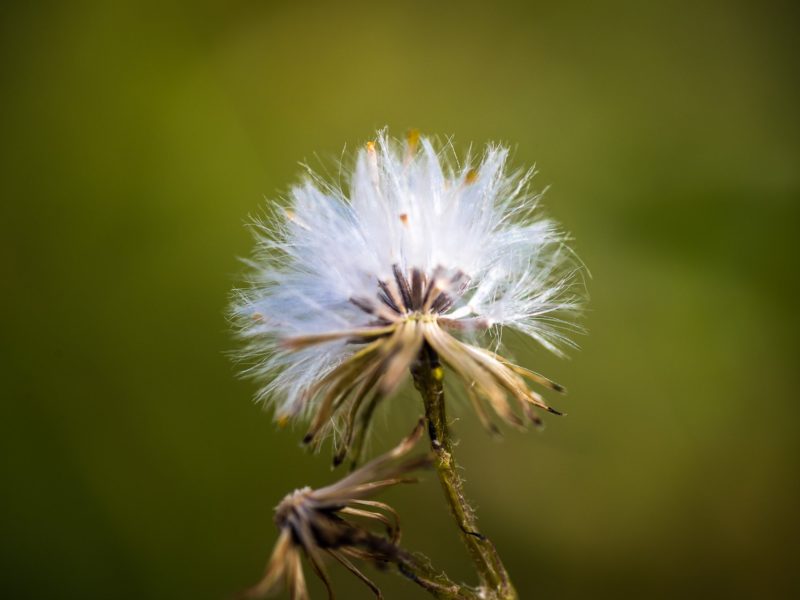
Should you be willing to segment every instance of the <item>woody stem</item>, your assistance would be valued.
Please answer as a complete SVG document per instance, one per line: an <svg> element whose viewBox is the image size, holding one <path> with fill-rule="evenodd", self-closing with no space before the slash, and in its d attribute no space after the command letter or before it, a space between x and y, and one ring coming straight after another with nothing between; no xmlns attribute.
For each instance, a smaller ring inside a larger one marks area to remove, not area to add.
<svg viewBox="0 0 800 600"><path fill-rule="evenodd" d="M431 447L435 455L435 467L446 499L460 532L460 536L474 564L485 598L496 600L516 600L517 596L493 543L478 531L476 514L464 495L463 484L453 454L453 446L447 423L443 383L443 370L434 351L426 346L412 369L415 384L423 399Z"/></svg>

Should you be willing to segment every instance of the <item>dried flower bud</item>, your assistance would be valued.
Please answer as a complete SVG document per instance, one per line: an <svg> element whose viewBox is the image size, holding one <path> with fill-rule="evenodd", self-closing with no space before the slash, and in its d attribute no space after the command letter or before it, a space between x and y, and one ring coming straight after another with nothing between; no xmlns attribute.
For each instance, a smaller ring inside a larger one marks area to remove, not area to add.
<svg viewBox="0 0 800 600"><path fill-rule="evenodd" d="M352 559L367 562L380 567L393 563L413 563L414 559L398 547L400 532L398 515L388 504L371 499L379 492L394 485L416 481L407 477L410 472L430 466L431 458L427 455L407 456L422 434L424 422L420 421L411 434L392 450L357 469L336 483L316 490L306 487L287 495L276 508L275 521L280 534L262 580L243 594L244 598L260 598L276 590L285 584L292 600L308 600L308 593L302 567L302 556L306 557L312 568L324 583L332 599L333 593L324 562L324 556L332 557L366 584L380 598L380 592L373 582L357 568ZM377 533L370 524L381 527Z"/></svg>

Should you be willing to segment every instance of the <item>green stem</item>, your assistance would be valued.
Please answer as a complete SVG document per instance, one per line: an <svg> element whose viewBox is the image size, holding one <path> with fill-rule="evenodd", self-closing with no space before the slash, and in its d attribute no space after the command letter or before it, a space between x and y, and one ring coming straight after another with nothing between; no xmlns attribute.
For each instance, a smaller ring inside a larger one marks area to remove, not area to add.
<svg viewBox="0 0 800 600"><path fill-rule="evenodd" d="M423 399L431 446L435 456L435 468L452 514L458 526L461 538L474 564L484 594L479 597L497 600L516 600L517 596L499 556L492 542L478 531L476 515L463 493L463 484L453 454L453 446L447 423L443 382L443 371L434 352L427 347L412 369L415 384Z"/></svg>
<svg viewBox="0 0 800 600"><path fill-rule="evenodd" d="M442 600L481 600L479 593L465 586L454 583L443 573L436 571L424 557L409 556L401 559L397 565L401 574L427 591L435 598Z"/></svg>

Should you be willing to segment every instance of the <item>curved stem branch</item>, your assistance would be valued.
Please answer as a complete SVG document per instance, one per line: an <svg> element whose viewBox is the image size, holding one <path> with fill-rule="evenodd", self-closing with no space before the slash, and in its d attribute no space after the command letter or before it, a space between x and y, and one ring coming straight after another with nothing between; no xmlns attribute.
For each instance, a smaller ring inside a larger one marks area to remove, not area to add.
<svg viewBox="0 0 800 600"><path fill-rule="evenodd" d="M499 600L516 600L517 596L493 543L478 531L475 511L469 504L463 492L463 485L453 453L453 446L447 423L443 383L443 371L436 355L430 348L426 348L412 369L415 385L423 398L431 447L436 457L435 467L448 504L459 529L461 538L473 562L484 593L481 597Z"/></svg>
<svg viewBox="0 0 800 600"><path fill-rule="evenodd" d="M401 574L427 591L435 598L442 600L481 600L480 593L465 586L454 583L443 573L436 571L425 558L407 556L398 561L397 566Z"/></svg>

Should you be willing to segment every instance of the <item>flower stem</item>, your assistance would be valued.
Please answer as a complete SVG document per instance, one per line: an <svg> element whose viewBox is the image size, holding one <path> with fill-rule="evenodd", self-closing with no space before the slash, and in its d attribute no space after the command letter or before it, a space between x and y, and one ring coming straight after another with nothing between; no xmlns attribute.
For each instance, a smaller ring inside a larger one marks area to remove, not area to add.
<svg viewBox="0 0 800 600"><path fill-rule="evenodd" d="M410 556L399 559L397 566L401 574L423 588L438 600L481 600L481 596L474 590L466 586L454 583L443 573L437 572L424 557L416 556Z"/></svg>
<svg viewBox="0 0 800 600"><path fill-rule="evenodd" d="M435 467L449 507L459 529L461 538L474 564L482 590L486 593L480 597L496 600L516 600L517 596L493 543L478 531L475 511L469 504L463 492L463 484L453 454L453 446L447 423L443 382L443 371L436 354L429 348L425 348L412 369L415 384L423 399L431 446L435 456Z"/></svg>

